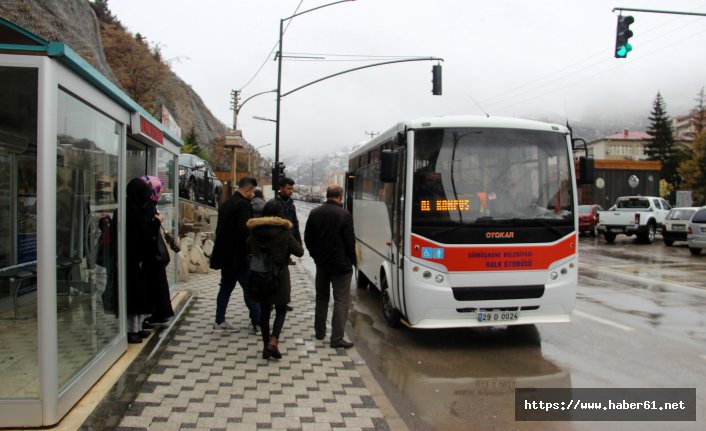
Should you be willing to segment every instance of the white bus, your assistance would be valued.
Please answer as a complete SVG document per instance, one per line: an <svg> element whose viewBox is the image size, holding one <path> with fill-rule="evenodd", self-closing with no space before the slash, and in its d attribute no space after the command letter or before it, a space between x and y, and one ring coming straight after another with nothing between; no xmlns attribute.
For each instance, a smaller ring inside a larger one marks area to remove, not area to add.
<svg viewBox="0 0 706 431"><path fill-rule="evenodd" d="M400 323L417 328L438 328L528 324L569 321L575 300L578 277L576 187L570 132L564 126L520 119L466 116L424 118L400 123L350 154L345 206L353 215L358 254L357 277L359 287L374 285L380 292L382 311L387 323L394 326Z"/></svg>

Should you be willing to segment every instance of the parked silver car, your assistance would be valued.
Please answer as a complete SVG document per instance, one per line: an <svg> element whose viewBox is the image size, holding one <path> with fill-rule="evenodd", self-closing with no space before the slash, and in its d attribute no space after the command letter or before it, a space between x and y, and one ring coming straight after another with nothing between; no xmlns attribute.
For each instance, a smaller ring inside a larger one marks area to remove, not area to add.
<svg viewBox="0 0 706 431"><path fill-rule="evenodd" d="M689 221L696 211L699 210L699 207L679 207L677 208L672 208L662 223L662 235L664 243L668 246L671 246L676 241L686 241Z"/></svg>
<svg viewBox="0 0 706 431"><path fill-rule="evenodd" d="M688 228L687 241L690 252L694 255L700 255L702 248L706 248L706 208L700 208L692 217Z"/></svg>

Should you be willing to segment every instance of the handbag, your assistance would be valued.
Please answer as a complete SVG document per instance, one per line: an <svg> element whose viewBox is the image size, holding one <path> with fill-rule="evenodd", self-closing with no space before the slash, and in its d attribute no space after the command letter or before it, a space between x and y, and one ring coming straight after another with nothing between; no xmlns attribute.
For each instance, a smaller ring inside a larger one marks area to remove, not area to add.
<svg viewBox="0 0 706 431"><path fill-rule="evenodd" d="M279 290L279 275L281 268L275 262L269 250L261 246L259 252L249 255L249 264L248 287L247 289L252 298L262 298L272 294Z"/></svg>
<svg viewBox="0 0 706 431"><path fill-rule="evenodd" d="M164 239L169 246L175 253L179 253L180 251L180 247L171 233L162 226L161 229L163 232Z"/></svg>
<svg viewBox="0 0 706 431"><path fill-rule="evenodd" d="M161 229L157 233L157 251L155 257L155 261L165 267L170 261L170 257Z"/></svg>

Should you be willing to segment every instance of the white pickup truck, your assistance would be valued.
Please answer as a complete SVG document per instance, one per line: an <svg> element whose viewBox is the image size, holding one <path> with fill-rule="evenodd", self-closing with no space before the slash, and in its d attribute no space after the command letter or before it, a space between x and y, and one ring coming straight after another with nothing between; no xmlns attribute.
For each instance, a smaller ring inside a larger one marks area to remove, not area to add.
<svg viewBox="0 0 706 431"><path fill-rule="evenodd" d="M603 234L608 243L613 243L617 234L624 234L630 236L635 235L644 242L651 243L654 239L657 231L671 208L670 202L658 197L634 196L618 197L614 206L607 210L598 212L598 220L597 231Z"/></svg>

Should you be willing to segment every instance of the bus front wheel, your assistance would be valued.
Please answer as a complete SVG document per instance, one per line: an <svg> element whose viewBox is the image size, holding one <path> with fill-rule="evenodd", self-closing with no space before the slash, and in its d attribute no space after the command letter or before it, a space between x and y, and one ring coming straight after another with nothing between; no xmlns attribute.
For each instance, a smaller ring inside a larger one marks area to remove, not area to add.
<svg viewBox="0 0 706 431"><path fill-rule="evenodd" d="M391 296L389 288L388 288L386 279L383 276L381 286L381 307L383 316L387 324L391 327L396 328L400 326L401 313L394 307Z"/></svg>

